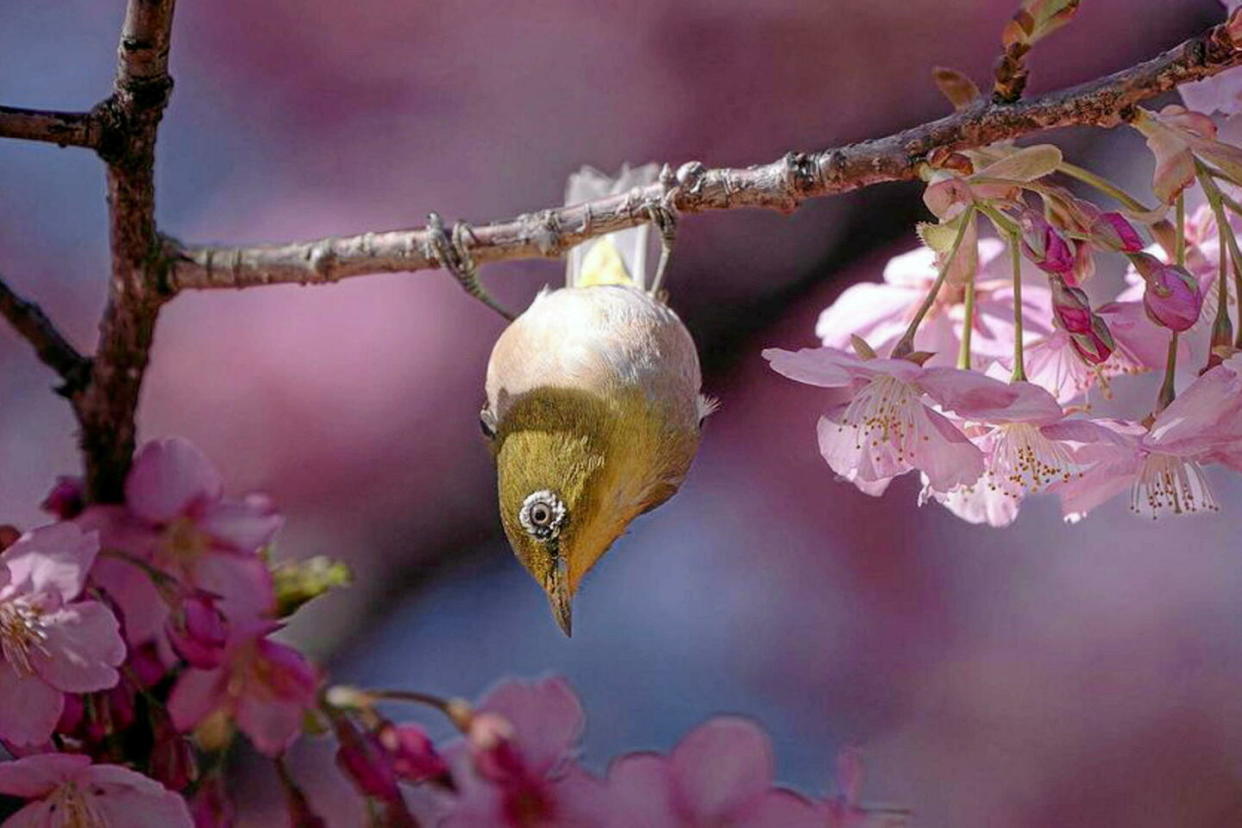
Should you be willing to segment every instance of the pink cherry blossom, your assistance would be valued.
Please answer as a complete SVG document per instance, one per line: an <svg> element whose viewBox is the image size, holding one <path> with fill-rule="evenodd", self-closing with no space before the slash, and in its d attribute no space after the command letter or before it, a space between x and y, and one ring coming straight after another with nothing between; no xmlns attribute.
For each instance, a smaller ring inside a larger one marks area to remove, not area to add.
<svg viewBox="0 0 1242 828"><path fill-rule="evenodd" d="M1101 437L1076 452L1076 459L1088 468L1080 478L1055 487L1067 519L1076 520L1115 496L1129 489L1131 512L1154 519L1164 514L1185 514L1219 510L1201 465L1242 451L1242 355L1236 355L1198 377L1146 429L1141 424L1110 420L1093 421Z"/></svg>
<svg viewBox="0 0 1242 828"><path fill-rule="evenodd" d="M996 416L1026 402L1023 394L1002 382L976 372L936 367L922 367L908 360L879 358L864 360L832 347L792 352L769 348L762 353L774 370L794 380L823 387L849 389L852 400L829 411L818 423L819 448L831 468L844 479L871 485L918 468L927 476L933 489L946 492L960 485L972 485L984 471L984 455L945 415L932 408L932 403L967 418Z"/></svg>
<svg viewBox="0 0 1242 828"><path fill-rule="evenodd" d="M773 786L774 762L770 740L761 729L748 720L731 717L716 717L687 734L668 756L646 753L632 754L614 761L607 774L608 797L614 808L610 825L652 828L705 828L722 825L759 828L778 825L787 828L821 828L827 822L823 810L793 792Z"/></svg>
<svg viewBox="0 0 1242 828"><path fill-rule="evenodd" d="M185 588L198 588L219 597L219 607L230 619L252 619L269 615L274 608L271 575L256 552L269 543L283 521L266 498L254 495L239 501L223 498L220 476L201 452L180 437L149 442L140 449L126 483L126 507L91 507L79 520L80 525L100 529L104 548L119 549L180 581ZM104 559L97 568L93 577L121 607L127 638L136 645L159 635L170 611L146 570L124 560Z"/></svg>
<svg viewBox="0 0 1242 828"><path fill-rule="evenodd" d="M178 730L187 731L212 714L218 712L229 716L261 753L274 756L288 748L300 733L305 711L315 705L318 676L315 670L299 652L266 637L279 626L268 623L233 629L223 665L211 670L188 668L180 676L170 695L168 706Z"/></svg>
<svg viewBox="0 0 1242 828"><path fill-rule="evenodd" d="M31 756L0 764L0 793L25 799L28 803L5 822L6 828L103 828L107 826L125 826L129 828L192 828L193 823L185 801L153 780L126 768L111 764L92 764L90 757L73 754L48 753Z"/></svg>
<svg viewBox="0 0 1242 828"><path fill-rule="evenodd" d="M442 825L451 828L470 826L571 826L604 824L611 817L602 784L573 763L585 719L577 698L563 679L551 678L533 682L507 681L488 693L476 707L466 741L447 748L457 794Z"/></svg>
<svg viewBox="0 0 1242 828"><path fill-rule="evenodd" d="M992 411L976 406L960 408L978 421L965 430L986 457L984 473L977 482L937 494L934 486L928 486L931 495L951 511L969 522L986 522L995 526L1007 525L1016 517L1019 503L1027 494L1039 492L1054 483L1066 483L1081 469L1073 453L1081 444L1099 439L1094 428L1080 420L1069 420L1061 407L1046 389L1028 382L1012 382L1008 387L1014 395L1002 408Z"/></svg>
<svg viewBox="0 0 1242 828"><path fill-rule="evenodd" d="M879 353L886 353L903 333L937 275L934 251L923 246L890 259L883 272L884 283L864 283L851 286L820 316L815 330L825 346L849 349L851 334L861 336ZM976 278L975 319L972 335L972 353L977 367L982 368L995 359L1013 352L1013 324L1012 273L1001 241L987 237L978 242L979 269ZM927 366L955 365L964 325L963 287L947 283L915 336L915 349L932 353ZM1042 279L1025 280L1022 293L1024 338L1031 339L1051 333L1049 292Z"/></svg>
<svg viewBox="0 0 1242 828"><path fill-rule="evenodd" d="M72 523L59 523L29 532L0 554L0 738L19 744L44 743L56 727L64 706L64 693L84 693L116 686L119 676L116 667L124 661L126 650L115 618L106 606L96 600L79 600L88 573L98 550L97 534L85 534Z"/></svg>

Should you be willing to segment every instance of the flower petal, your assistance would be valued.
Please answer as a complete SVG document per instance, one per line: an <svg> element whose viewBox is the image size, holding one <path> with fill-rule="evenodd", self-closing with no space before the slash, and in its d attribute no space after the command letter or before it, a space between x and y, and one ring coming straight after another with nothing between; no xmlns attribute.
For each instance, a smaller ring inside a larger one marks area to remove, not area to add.
<svg viewBox="0 0 1242 828"><path fill-rule="evenodd" d="M732 717L717 717L699 726L684 737L670 755L675 786L693 818L693 824L710 824L727 821L765 793L771 784L774 764L771 744L767 734L749 720Z"/></svg>
<svg viewBox="0 0 1242 828"><path fill-rule="evenodd" d="M90 758L81 754L45 753L0 763L0 794L25 798L32 798L45 796L80 770L91 764Z"/></svg>
<svg viewBox="0 0 1242 828"><path fill-rule="evenodd" d="M676 812L676 799L672 786L671 766L667 758L651 753L636 753L621 757L613 762L608 770L607 781L609 798L618 812L617 826L640 825L646 828L680 828L684 824Z"/></svg>
<svg viewBox="0 0 1242 828"><path fill-rule="evenodd" d="M1054 398L1042 387L1026 382L1005 383L977 372L951 368L927 368L916 382L930 397L946 409L952 411L965 418L990 422L1045 422L1060 419L1064 414Z"/></svg>
<svg viewBox="0 0 1242 828"><path fill-rule="evenodd" d="M222 490L222 483L218 473L205 456L189 442L180 437L147 442L138 452L125 484L126 501L132 511L140 517L154 523L166 523L180 515L195 502L219 500Z"/></svg>
<svg viewBox="0 0 1242 828"><path fill-rule="evenodd" d="M40 744L48 740L60 717L64 704L64 694L50 686L37 676L19 676L9 664L0 662L0 738L21 745Z"/></svg>
<svg viewBox="0 0 1242 828"><path fill-rule="evenodd" d="M49 593L58 596L61 601L70 602L80 593L99 548L99 536L97 532L84 533L76 524L63 522L33 530L24 535L0 555L0 561L7 565L10 575L10 589L34 594Z"/></svg>
<svg viewBox="0 0 1242 828"><path fill-rule="evenodd" d="M837 348L824 347L812 349L806 348L793 352L777 348L764 349L762 355L776 372L796 381L823 387L847 387L860 374L861 360L854 356Z"/></svg>
<svg viewBox="0 0 1242 828"><path fill-rule="evenodd" d="M188 668L181 673L169 697L168 710L177 729L183 732L190 730L215 710L227 702L225 695L225 683L227 678L223 669L207 670Z"/></svg>
<svg viewBox="0 0 1242 828"><path fill-rule="evenodd" d="M947 491L958 485L970 485L976 482L982 474L984 467L984 459L981 451L949 420L939 413L923 407L922 420L917 427L919 438L915 444L914 465L926 474L932 487L939 491Z"/></svg>
<svg viewBox="0 0 1242 828"><path fill-rule="evenodd" d="M41 650L32 654L31 662L38 673L49 685L66 692L91 692L110 688L116 685L120 675L115 668L125 660L126 648L116 619L107 607L96 601L80 601L43 616L44 630L47 637Z"/></svg>
<svg viewBox="0 0 1242 828"><path fill-rule="evenodd" d="M584 715L580 702L566 681L558 676L533 682L510 680L501 684L484 696L477 706L477 710L498 714L507 720L514 729L514 740L527 764L538 774L546 774L566 760L576 748L583 729Z"/></svg>
<svg viewBox="0 0 1242 828"><path fill-rule="evenodd" d="M283 523L283 517L276 513L270 501L261 495L253 495L241 501L223 500L208 507L197 521L198 527L217 540L238 551L245 552L254 552L269 544Z"/></svg>
<svg viewBox="0 0 1242 828"><path fill-rule="evenodd" d="M128 828L192 828L193 822L186 802L182 797L168 790L157 782L131 770L117 765L94 765L81 772L80 779L91 791L88 795L92 804L110 825L124 825Z"/></svg>

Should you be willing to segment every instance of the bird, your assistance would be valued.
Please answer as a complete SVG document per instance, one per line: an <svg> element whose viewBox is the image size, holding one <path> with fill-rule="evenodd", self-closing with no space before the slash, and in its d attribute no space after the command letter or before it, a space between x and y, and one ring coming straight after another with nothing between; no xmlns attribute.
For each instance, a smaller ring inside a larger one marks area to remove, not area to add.
<svg viewBox="0 0 1242 828"><path fill-rule="evenodd" d="M683 322L665 302L661 284L672 242L667 232L653 278L647 279L649 223L590 240L570 251L565 287L544 290L498 337L488 361L481 424L496 462L500 519L513 553L548 596L554 618L566 636L572 635L573 599L584 577L636 517L666 502L684 481L698 448L703 421L717 404L701 393L701 368L695 343ZM569 177L565 203L578 203L656 181L660 168L650 163L609 177L587 166Z"/></svg>

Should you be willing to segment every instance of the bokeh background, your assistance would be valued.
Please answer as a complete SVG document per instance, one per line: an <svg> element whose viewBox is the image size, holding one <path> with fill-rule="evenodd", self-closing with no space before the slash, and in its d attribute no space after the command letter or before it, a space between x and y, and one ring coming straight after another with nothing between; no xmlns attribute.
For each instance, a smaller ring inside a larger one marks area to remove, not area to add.
<svg viewBox="0 0 1242 828"><path fill-rule="evenodd" d="M143 436L186 435L218 462L235 492L268 490L288 514L281 555L338 555L354 565L358 583L305 609L287 631L343 680L474 697L503 675L566 674L588 711L585 762L597 769L625 749L666 749L698 721L724 710L758 718L775 738L779 779L814 794L829 792L833 754L847 742L865 748L868 797L912 807L919 826L1222 826L1242 823L1242 485L1217 477L1221 515L1145 524L1114 503L1075 527L1062 525L1055 502L1035 499L1008 530L968 527L934 505L917 509L909 480L875 501L836 481L816 452L814 430L823 395L772 375L759 357L760 347L812 345L814 318L850 282L877 278L885 259L913 244L912 222L923 215L917 187L892 185L806 205L793 216L744 212L687 217L669 280L674 303L701 344L708 390L722 399L683 493L633 526L583 586L572 641L560 637L541 594L509 554L495 513L493 469L477 429L485 359L502 323L439 272L368 277L333 286L182 295L163 314L140 415ZM953 65L985 83L1012 0L643 0L628 3L339 0L181 0L171 60L176 87L158 148L158 217L164 230L187 240L248 242L421 225L428 210L480 222L558 203L572 169L652 160L738 166L890 132L947 110L929 79L933 65ZM104 293L107 255L102 165L86 151L0 142L0 273L50 311L80 348L90 349ZM109 91L122 0L0 0L0 100L11 105L85 109ZM77 469L71 415L24 344L0 329L0 519L25 526L41 521L36 505L55 475ZM1155 54L1222 16L1216 0L1095 0L1034 55L1034 91L1085 80ZM1071 157L1139 188L1151 169L1137 134L1070 131L1059 136ZM563 279L558 261L490 265L482 276L506 305L522 308L541 285ZM354 823L324 745L302 750L294 766L337 824ZM274 820L269 769L242 758L248 825Z"/></svg>

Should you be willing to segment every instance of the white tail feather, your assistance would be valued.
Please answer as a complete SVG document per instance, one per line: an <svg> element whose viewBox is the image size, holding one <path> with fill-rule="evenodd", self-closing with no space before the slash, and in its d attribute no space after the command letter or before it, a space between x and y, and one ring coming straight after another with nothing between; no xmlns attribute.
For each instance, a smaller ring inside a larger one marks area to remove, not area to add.
<svg viewBox="0 0 1242 828"><path fill-rule="evenodd" d="M648 261L654 266L655 257L649 255L651 242L650 225L646 224L616 232L578 245L568 253L567 285L571 287L598 284L631 284L645 290L649 282ZM658 164L650 163L633 169L624 164L615 179L588 166L570 175L567 185L565 203L570 205L624 192L635 187L648 185L657 181L660 168Z"/></svg>

